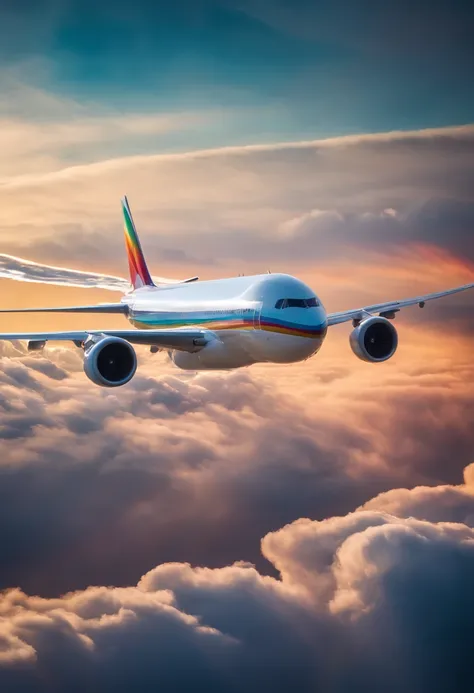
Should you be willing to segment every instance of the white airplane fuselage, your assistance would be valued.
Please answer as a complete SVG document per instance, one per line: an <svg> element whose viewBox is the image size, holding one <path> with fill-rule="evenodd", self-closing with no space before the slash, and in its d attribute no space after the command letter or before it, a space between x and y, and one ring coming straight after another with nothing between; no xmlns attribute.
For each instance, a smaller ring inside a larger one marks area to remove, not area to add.
<svg viewBox="0 0 474 693"><path fill-rule="evenodd" d="M180 368L190 370L238 368L260 362L287 363L305 360L319 351L327 331L326 311L312 290L300 280L286 274L265 274L174 285L159 288L146 286L135 290L121 300L128 305L128 319L138 329L176 328L181 329L201 327L211 331L215 338L199 352L168 351L171 360Z"/></svg>

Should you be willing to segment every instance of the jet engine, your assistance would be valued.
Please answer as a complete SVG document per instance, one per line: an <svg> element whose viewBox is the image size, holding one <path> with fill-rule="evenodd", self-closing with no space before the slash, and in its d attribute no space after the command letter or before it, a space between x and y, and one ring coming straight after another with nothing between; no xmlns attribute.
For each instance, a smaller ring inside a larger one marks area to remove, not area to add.
<svg viewBox="0 0 474 693"><path fill-rule="evenodd" d="M387 360L392 357L396 350L398 345L398 337L396 329L393 325L387 318L374 316L363 320L352 332L350 336L350 343L352 350L359 359L368 362L382 362Z"/></svg>
<svg viewBox="0 0 474 693"><path fill-rule="evenodd" d="M137 366L137 360L135 350L129 342L117 337L103 337L98 339L94 338L84 344L84 370L89 379L99 386L108 387L115 387L123 385L130 381L135 373Z"/></svg>

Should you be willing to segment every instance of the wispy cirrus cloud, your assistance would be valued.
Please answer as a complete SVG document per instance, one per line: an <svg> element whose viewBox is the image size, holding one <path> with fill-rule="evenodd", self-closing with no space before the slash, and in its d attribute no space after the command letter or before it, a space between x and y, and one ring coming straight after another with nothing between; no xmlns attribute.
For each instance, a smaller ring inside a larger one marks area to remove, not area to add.
<svg viewBox="0 0 474 693"><path fill-rule="evenodd" d="M21 79L21 71L13 69L0 71L0 144L3 154L0 166L0 185L8 183L12 176L23 174L43 174L81 163L89 164L113 156L142 152L169 146L175 136L174 146L179 146L179 137L217 127L223 112L217 109L169 112L158 111L153 109L142 111L125 110L95 101L77 100L72 97L59 94Z"/></svg>
<svg viewBox="0 0 474 693"><path fill-rule="evenodd" d="M111 262L118 264L116 237L119 221L118 198L125 190L129 195L151 264L166 247L191 254L197 261L211 257L219 262L269 263L316 264L344 254L348 246L360 256L376 252L380 255L415 244L438 245L459 254L471 254L473 127L404 133L390 133L310 142L225 148L175 154L125 157L39 175L13 176L0 187L0 220L6 252L45 262L80 258L86 245L96 247L98 255L105 245ZM80 232L67 233L67 224L75 224Z"/></svg>
<svg viewBox="0 0 474 693"><path fill-rule="evenodd" d="M88 162L100 160L114 152L146 149L160 146L160 138L171 133L193 130L207 124L212 118L212 114L175 113L165 114L115 113L96 115L84 113L70 114L68 119L45 122L7 118L0 118L0 145L4 154L3 164L0 170L0 182L5 183L9 176L22 173L26 170L42 172L54 170L71 162Z"/></svg>

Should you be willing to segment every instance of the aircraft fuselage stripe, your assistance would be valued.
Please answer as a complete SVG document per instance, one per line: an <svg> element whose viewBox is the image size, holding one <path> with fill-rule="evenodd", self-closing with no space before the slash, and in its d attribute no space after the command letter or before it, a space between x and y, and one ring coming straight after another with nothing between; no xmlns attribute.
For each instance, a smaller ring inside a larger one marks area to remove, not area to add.
<svg viewBox="0 0 474 693"><path fill-rule="evenodd" d="M326 323L314 326L261 316L259 321L255 324L253 316L249 318L236 317L232 315L220 315L218 319L214 316L210 316L195 314L189 314L185 317L180 315L175 317L169 315L165 317L153 312L134 312L131 316L131 321L136 327L154 329L161 327L170 327L174 328L185 327L200 327L204 326L209 329L216 330L261 330L284 334L309 338L320 338L325 336L327 329Z"/></svg>

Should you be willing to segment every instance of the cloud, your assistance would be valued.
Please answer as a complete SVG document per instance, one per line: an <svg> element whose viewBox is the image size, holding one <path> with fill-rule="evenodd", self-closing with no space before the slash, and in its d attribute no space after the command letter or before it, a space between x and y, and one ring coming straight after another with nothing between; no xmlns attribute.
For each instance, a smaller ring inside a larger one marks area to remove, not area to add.
<svg viewBox="0 0 474 693"><path fill-rule="evenodd" d="M303 247L319 247L322 259L333 257L343 252L344 246L351 245L354 252L362 256L368 252L381 254L390 252L399 253L402 247L420 254L425 249L434 253L437 248L447 250L471 263L471 271L474 264L474 244L471 230L474 222L474 202L447 198L432 198L419 202L403 212L390 208L374 212L369 210L361 213L342 213L336 210L313 210L283 223L279 230L283 239L287 239L288 253L293 247L296 254ZM467 261L466 268L470 268Z"/></svg>
<svg viewBox="0 0 474 693"><path fill-rule="evenodd" d="M0 188L0 221L5 252L52 264L88 263L108 263L116 273L123 262L122 245L117 243L119 219L118 196L127 190L150 265L168 260L163 251L173 249L176 264L181 251L197 261L239 265L239 270L256 267L289 270L305 264L318 265L350 256L376 265L390 253L398 256L411 250L411 257L420 257L423 246L441 247L458 256L474 257L471 245L473 127L352 136L316 141L210 149L173 154L123 157L86 165L68 167L46 174L11 176Z"/></svg>
<svg viewBox="0 0 474 693"><path fill-rule="evenodd" d="M327 150L345 155L348 147L349 153L357 156L359 148L365 153L384 154L391 146L409 158L421 151L425 153L437 155L441 149L447 153L452 150L462 154L462 143L472 144L474 137L474 125L465 125L409 131L394 131L364 134L347 135L317 140L310 140L229 146L191 151L123 157L115 157L111 159L85 165L70 166L57 171L32 176L26 175L15 177L5 186L10 189L40 185L45 185L55 180L59 181L86 176L94 177L121 168L126 169L137 164L155 164L214 159L225 161L229 156L248 159L255 155L264 155L257 163L264 164L278 157L279 153L294 154L294 163L300 163L298 153L302 153L302 159L310 163L317 157L305 156L306 152L322 155ZM408 142L416 151L410 152L405 149ZM420 161L421 171L425 171L425 162Z"/></svg>
<svg viewBox="0 0 474 693"><path fill-rule="evenodd" d="M465 484L457 486L446 485L431 487L417 487L413 489L394 489L380 495L364 504L361 509L373 511L381 511L402 517L412 517L433 522L438 521L460 523L474 527L474 464L470 464L464 471Z"/></svg>
<svg viewBox="0 0 474 693"><path fill-rule="evenodd" d="M286 368L263 366L228 374L181 374L164 361L141 354L137 378L118 392L101 390L84 379L80 351L48 347L46 357L27 355L21 344L1 344L0 401L0 543L2 547L2 587L21 587L0 596L0 687L14 691L83 690L153 690L157 688L256 689L353 691L428 691L469 690L468 656L473 644L470 603L473 566L471 467L465 471L467 484L459 485L462 469L472 461L474 420L472 342L460 331L440 330L439 324L410 325L402 320L400 349L395 359L380 369L351 359L344 328L332 330L318 359Z"/></svg>
<svg viewBox="0 0 474 693"><path fill-rule="evenodd" d="M155 146L163 135L182 130L197 128L207 121L205 115L186 113L154 114L117 113L118 114L88 115L84 114L73 116L66 120L39 122L7 118L0 118L1 131L0 142L7 166L0 168L0 174L5 182L7 176L15 172L19 174L33 163L38 171L51 170L70 161L94 161L108 155L113 151L148 148L153 137Z"/></svg>
<svg viewBox="0 0 474 693"><path fill-rule="evenodd" d="M398 359L381 369L351 359L345 332L330 334L331 346L315 360L286 368L265 366L228 374L181 374L162 359L140 355L140 368L134 380L118 392L97 389L83 375L80 351L49 347L45 357L26 355L19 345L4 345L0 383L1 437L0 536L4 556L1 587L20 585L23 589L49 596L91 584L130 584L159 561L185 561L215 567L243 559L255 563L262 574L273 569L259 553L259 540L264 534L304 515L316 519L345 513L392 487L458 483L462 470L472 459L474 405L470 383L472 379L471 344L456 333L440 344L426 327L420 334L406 325Z"/></svg>
<svg viewBox="0 0 474 693"><path fill-rule="evenodd" d="M144 692L170 686L177 691L192 687L214 691L235 690L259 691L264 684L276 691L286 691L290 685L303 692L321 688L336 693L349 689L357 691L449 691L454 679L458 690L468 691L470 680L469 653L474 642L472 619L472 577L474 573L474 532L464 525L403 519L384 513L363 511L318 522L300 520L264 537L261 550L279 571L279 578L263 576L251 565L242 563L211 569L181 563L161 564L143 576L134 588L92 587L54 599L30 597L18 590L6 591L0 599L2 626L1 684L31 693L55 688L85 690L96 684L103 691L139 690Z"/></svg>
<svg viewBox="0 0 474 693"><path fill-rule="evenodd" d="M60 94L40 85L48 80L40 75L33 81L30 74L38 71L37 67L25 66L10 69L0 69L0 146L4 155L0 164L0 185L8 184L12 176L19 176L26 171L40 175L80 163L99 162L112 156L135 154L161 148L176 146L179 138L188 133L214 128L223 114L219 109L171 112L158 112L150 107L140 112L116 107L84 98L80 100Z"/></svg>
<svg viewBox="0 0 474 693"><path fill-rule="evenodd" d="M208 270L219 265L212 248L224 262L220 274L226 271L226 259L241 257L240 262L259 262L280 266L284 257L286 266L297 268L313 257L320 278L316 290L324 290L324 283L332 284L338 275L345 274L348 281L352 280L358 292L366 292L359 305L372 304L382 280L386 290L380 300L416 295L469 282L474 278L474 247L472 240L470 216L474 224L474 209L472 204L442 200L433 200L404 215L390 208L377 213L372 212L344 214L336 210L314 210L284 222L279 226L271 243L265 235L225 232L212 243L209 236L204 236L200 245L196 236L188 236L184 249L165 247L173 242L168 236L157 235L146 238L145 249L152 268L157 266L165 275L189 273L189 264L196 270L202 264ZM126 262L122 243L107 244L99 233L84 233L73 225L64 225L57 229L56 237L22 245L21 250L40 258L57 258L58 263L71 261L71 247L75 248L74 264L85 267L93 262L95 266L113 265L123 267ZM0 277L22 281L31 281L89 288L101 288L125 292L129 289L127 280L100 274L44 265L12 256L0 255ZM467 294L449 302L430 306L429 315L443 316L444 322L460 318L469 298ZM391 257L391 266L386 265L386 257Z"/></svg>

